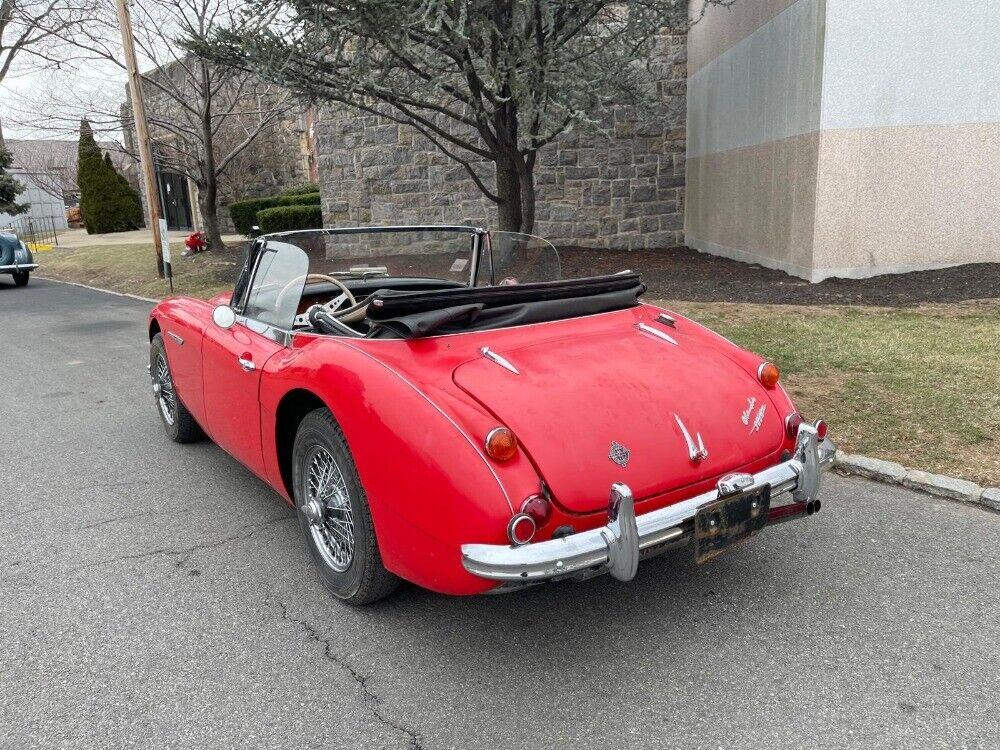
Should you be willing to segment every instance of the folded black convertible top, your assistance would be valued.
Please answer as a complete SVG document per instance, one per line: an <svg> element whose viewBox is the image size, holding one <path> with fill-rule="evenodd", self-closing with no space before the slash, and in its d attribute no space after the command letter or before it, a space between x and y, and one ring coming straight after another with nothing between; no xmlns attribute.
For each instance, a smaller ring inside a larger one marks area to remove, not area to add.
<svg viewBox="0 0 1000 750"><path fill-rule="evenodd" d="M374 325L371 336L378 338L416 338L424 336L482 330L558 320L634 307L645 288L638 273L630 273L570 280L492 287L452 289L424 292L380 291L374 294L368 309L368 317Z"/></svg>
<svg viewBox="0 0 1000 750"><path fill-rule="evenodd" d="M529 283L507 286L450 288L438 290L413 292L390 290L381 290L372 295L368 316L371 320L380 320L468 304L482 304L486 309L514 304L577 298L628 290L642 285L640 273L632 272L619 274L554 281Z"/></svg>

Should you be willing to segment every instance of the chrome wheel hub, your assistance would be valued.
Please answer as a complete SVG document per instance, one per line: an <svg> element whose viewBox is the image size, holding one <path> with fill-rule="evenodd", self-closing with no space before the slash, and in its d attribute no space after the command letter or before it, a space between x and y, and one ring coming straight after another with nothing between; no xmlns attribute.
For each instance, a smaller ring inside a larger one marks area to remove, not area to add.
<svg viewBox="0 0 1000 750"><path fill-rule="evenodd" d="M322 525L324 518L324 508L316 499L312 499L303 504L302 508L302 512L309 524L313 526L318 526Z"/></svg>
<svg viewBox="0 0 1000 750"><path fill-rule="evenodd" d="M173 425L176 417L177 402L173 384L165 357L161 353L151 369L152 388L155 397L164 419L168 425Z"/></svg>
<svg viewBox="0 0 1000 750"><path fill-rule="evenodd" d="M307 461L305 497L299 509L309 524L309 532L324 562L337 572L343 572L348 569L353 558L355 542L353 514L345 479L339 466L329 452L321 446L316 446L308 453Z"/></svg>

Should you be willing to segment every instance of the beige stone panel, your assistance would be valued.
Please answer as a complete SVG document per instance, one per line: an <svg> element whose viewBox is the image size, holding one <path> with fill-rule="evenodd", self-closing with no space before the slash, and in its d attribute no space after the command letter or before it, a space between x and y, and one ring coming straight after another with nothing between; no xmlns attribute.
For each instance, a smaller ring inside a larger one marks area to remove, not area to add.
<svg viewBox="0 0 1000 750"><path fill-rule="evenodd" d="M691 29L688 42L688 72L689 76L752 33L793 4L796 0L741 0L730 7L709 6L704 15ZM703 0L690 0L691 18L698 18L704 6Z"/></svg>
<svg viewBox="0 0 1000 750"><path fill-rule="evenodd" d="M814 266L817 278L832 275L859 276L972 262L1000 262L1000 124L876 128L826 131L821 136L817 185Z"/></svg>
<svg viewBox="0 0 1000 750"><path fill-rule="evenodd" d="M813 242L815 218L815 204L819 133L813 132L798 137L787 139L789 155L785 175L787 182L781 199L788 206L789 222L789 234L787 242L790 262L798 267L805 268L811 267L813 256Z"/></svg>
<svg viewBox="0 0 1000 750"><path fill-rule="evenodd" d="M689 159L687 163L687 188L686 237L695 247L789 271L798 275L808 275L811 265L814 218L818 134L811 133L772 142Z"/></svg>

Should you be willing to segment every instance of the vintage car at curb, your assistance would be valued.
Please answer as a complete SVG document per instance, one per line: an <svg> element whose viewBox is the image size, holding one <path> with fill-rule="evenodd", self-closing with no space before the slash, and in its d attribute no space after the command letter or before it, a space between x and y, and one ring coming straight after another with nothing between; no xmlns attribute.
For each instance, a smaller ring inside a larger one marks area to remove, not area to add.
<svg viewBox="0 0 1000 750"><path fill-rule="evenodd" d="M12 276L15 286L20 287L26 286L29 281L30 272L38 268L29 249L16 235L0 232L0 274L8 274Z"/></svg>
<svg viewBox="0 0 1000 750"><path fill-rule="evenodd" d="M281 233L253 239L231 292L206 300L175 296L158 303L149 315L150 373L157 410L170 439L186 443L207 435L292 505L322 580L337 598L359 605L388 595L402 578L436 592L459 595L516 590L529 585L609 574L622 582L634 578L640 559L684 545L703 563L773 523L811 516L822 507L817 491L835 450L823 421L804 421L781 385L777 367L683 316L639 301L646 288L637 272L562 280L557 249L539 238L460 225L334 229Z"/></svg>

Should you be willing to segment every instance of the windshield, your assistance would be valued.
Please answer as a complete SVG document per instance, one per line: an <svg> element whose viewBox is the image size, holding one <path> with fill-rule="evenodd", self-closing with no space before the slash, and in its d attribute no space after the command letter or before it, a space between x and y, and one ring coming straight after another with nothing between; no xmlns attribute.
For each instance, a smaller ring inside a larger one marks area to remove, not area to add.
<svg viewBox="0 0 1000 750"><path fill-rule="evenodd" d="M472 228L457 228L387 228L302 231L265 238L268 244L278 243L296 246L307 255L309 273L345 278L367 278L380 277L434 279L468 286L473 278L473 263L483 235Z"/></svg>
<svg viewBox="0 0 1000 750"><path fill-rule="evenodd" d="M492 328L558 319L635 305L643 286L636 275L562 281L560 257L555 247L544 239L520 233L486 231L464 226L422 226L308 230L262 236L251 251L237 287L246 319L284 331L303 330L357 337L415 336L441 332Z"/></svg>

